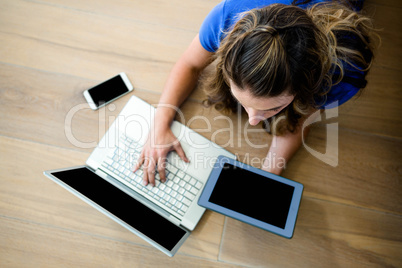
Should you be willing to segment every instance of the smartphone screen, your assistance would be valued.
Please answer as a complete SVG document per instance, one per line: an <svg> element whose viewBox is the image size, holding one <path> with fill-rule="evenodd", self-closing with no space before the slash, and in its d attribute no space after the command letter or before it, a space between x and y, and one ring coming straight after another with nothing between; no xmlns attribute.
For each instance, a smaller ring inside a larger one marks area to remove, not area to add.
<svg viewBox="0 0 402 268"><path fill-rule="evenodd" d="M121 75L118 75L88 90L88 92L96 106L99 107L99 106L108 102L116 98L125 93L129 92L129 90L122 78Z"/></svg>

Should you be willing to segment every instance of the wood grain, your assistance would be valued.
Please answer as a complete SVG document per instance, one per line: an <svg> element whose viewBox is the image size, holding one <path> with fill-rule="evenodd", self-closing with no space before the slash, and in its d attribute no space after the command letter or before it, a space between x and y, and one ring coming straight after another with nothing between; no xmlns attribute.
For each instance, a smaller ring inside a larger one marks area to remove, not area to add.
<svg viewBox="0 0 402 268"><path fill-rule="evenodd" d="M152 3L145 3L141 1L120 0L114 1L112 6L108 0L94 1L81 1L75 0L67 2L63 0L46 0L41 2L53 6L70 8L92 14L98 14L105 15L109 17L114 17L123 18L127 20L138 21L145 23L180 29L186 31L198 32L198 30L205 17L216 4L221 1L216 0L189 0L184 2L179 0L165 1L152 1Z"/></svg>
<svg viewBox="0 0 402 268"><path fill-rule="evenodd" d="M401 243L402 235L400 228L402 221L401 217L329 202L307 198L303 198L293 239L286 239L232 219L227 218L220 260L251 266L276 267L401 267L402 259L400 253L402 249Z"/></svg>
<svg viewBox="0 0 402 268"><path fill-rule="evenodd" d="M196 34L205 16L219 0L158 1L104 0L97 1L59 0L4 0L0 11L0 267L68 267L72 266L177 267L402 267L402 186L402 124L401 66L401 1L365 0L365 12L372 15L383 41L368 77L369 84L362 96L341 106L336 117L315 122L305 144L288 164L283 176L303 183L305 188L294 237L288 240L213 212L208 211L174 258L168 257L51 181L42 174L44 170L84 164L90 153L124 106L132 94L156 106L171 67ZM258 127L248 127L246 114L223 115L213 109L203 107L201 103L205 96L199 85L180 109L183 114L178 120L237 155L240 161L259 167L273 138ZM135 89L132 93L97 111L90 110L81 94L84 90L122 71L126 72ZM338 148L337 154L327 159L325 155L329 148ZM214 68L211 64L203 74L210 76ZM337 142L329 141L329 134L333 134ZM328 159L337 160L335 165L328 164Z"/></svg>
<svg viewBox="0 0 402 268"><path fill-rule="evenodd" d="M73 231L61 228L34 223L0 217L0 237L2 242L0 246L0 263L4 267L8 266L29 267L33 266L48 267L132 267L234 267L238 265L228 265L223 262L194 257L182 254L176 254L174 258L170 258L159 251L152 247L138 245L129 241L119 241L112 238ZM21 237L25 239L17 239Z"/></svg>
<svg viewBox="0 0 402 268"><path fill-rule="evenodd" d="M365 13L374 18L374 26L379 30L378 32L381 38L381 45L377 53L375 62L377 66L382 66L398 70L402 70L399 61L402 57L402 53L400 49L402 42L402 34L400 30L402 23L402 19L399 15L402 9L400 2L398 2L398 6L393 6L392 2L388 3L389 5L380 4L376 1L370 1L370 0L365 3L364 8Z"/></svg>
<svg viewBox="0 0 402 268"><path fill-rule="evenodd" d="M146 88L160 92L169 71L181 53L195 36L195 32L189 32L152 24L146 24L139 21L133 21L94 14L83 13L73 9L63 8L31 2L19 1L8 1L0 11L0 38L2 45L0 52L3 62L49 71L95 79L100 79L124 71L129 73L133 72L137 75L129 77L137 88ZM153 86L148 82L153 81Z"/></svg>
<svg viewBox="0 0 402 268"><path fill-rule="evenodd" d="M60 146L89 153L95 146L123 107L129 96L120 99L111 106L94 112L87 107L81 93L93 81L76 77L68 77L38 72L24 68L0 65L4 80L0 110L4 115L0 120L3 126L0 130L3 135L13 136L23 139ZM389 194L383 194L394 187L401 175L401 164L394 160L402 158L399 148L401 141L345 130L341 127L353 120L341 112L338 118L329 122L337 122L339 126L338 134L339 146L339 167L333 168L303 149L297 154L284 175L312 186L306 189L306 193L321 198L365 206L398 213L402 210L401 203L394 204L395 197L400 200L401 191L397 188ZM259 127L250 127L247 123L246 115L235 114L225 117L214 109L204 108L200 103L189 101L180 109L185 116L181 122L207 138L217 143L238 156L239 160L259 167L270 145L271 137ZM306 145L317 151L325 152L326 140L326 121L322 121L312 130ZM160 95L135 89L134 94L151 103L156 103ZM70 121L68 116L79 103L85 107L73 114L71 129L73 136L66 135L69 128L65 128L65 121ZM23 80L19 80L17 74L22 75L31 81L28 86ZM337 185L350 185L345 188L330 190ZM48 88L52 90L41 91L40 88ZM356 195L356 190L363 194ZM356 152L363 153L357 157ZM366 170L365 174L360 172Z"/></svg>
<svg viewBox="0 0 402 268"><path fill-rule="evenodd" d="M2 172L0 176L0 215L21 219L39 224L44 224L68 230L99 236L112 238L120 241L133 243L149 247L148 243L139 238L53 182L42 174L44 170L56 169L66 167L84 165L89 154L36 143L8 138L0 135L0 168ZM216 213L207 212L200 223L180 251L191 255L212 259L217 259L219 247L223 226L223 216Z"/></svg>

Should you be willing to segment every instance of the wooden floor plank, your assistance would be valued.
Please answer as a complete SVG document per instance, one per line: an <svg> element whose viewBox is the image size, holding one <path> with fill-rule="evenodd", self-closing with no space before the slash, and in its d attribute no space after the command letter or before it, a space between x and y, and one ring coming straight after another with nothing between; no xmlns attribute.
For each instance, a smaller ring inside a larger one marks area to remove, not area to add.
<svg viewBox="0 0 402 268"><path fill-rule="evenodd" d="M105 237L118 241L128 242L150 248L149 244L128 231L87 204L47 178L42 173L46 170L54 169L85 164L88 154L46 145L25 141L0 136L0 217L16 218L25 221L51 226L58 228L72 230L76 232ZM194 256L216 260L218 255L224 220L223 216L216 213L207 212L180 250L181 253ZM19 236L16 240L23 240L23 236Z"/></svg>
<svg viewBox="0 0 402 268"><path fill-rule="evenodd" d="M0 64L1 88L0 90L3 114L2 120L3 130L8 135L15 133L23 138L33 137L38 138L46 137L47 140L59 140L62 144L69 145L64 132L64 123L70 110L77 105L85 106L85 100L82 94L84 90L102 81L100 80L91 80L78 77L60 75L56 73L48 73L10 65ZM402 110L399 105L401 97L398 90L401 84L397 78L397 73L392 71L388 78L389 71L379 72L376 80L372 79L373 84L357 100L353 100L343 105L339 109L340 128L346 128L389 137L402 137L400 125ZM73 121L78 120L86 120L85 128L75 128L75 134L78 140L85 142L98 141L105 131L98 134L99 125L97 121L112 121L127 101L129 95L112 103L116 107L113 111L109 108L95 112L88 109L83 109L79 111ZM159 98L159 94L151 94L140 89L135 88L133 93L151 103L156 104ZM195 100L200 101L205 98L201 89L197 89L191 98ZM21 131L28 126L25 124L31 125L31 134ZM202 105L197 104L195 109L203 109ZM379 77L387 77L387 79L381 81ZM29 119L20 114L30 115ZM42 124L42 128L37 128L37 124ZM110 122L101 128L107 128ZM45 133L52 133L51 137ZM54 141L50 144L56 144Z"/></svg>
<svg viewBox="0 0 402 268"><path fill-rule="evenodd" d="M220 260L256 267L336 267L401 267L402 263L401 253L402 249L402 232L400 227L402 223L402 217L373 211L307 198L303 198L293 239L287 239L232 219L227 218Z"/></svg>
<svg viewBox="0 0 402 268"><path fill-rule="evenodd" d="M107 0L97 1L84 1L74 0L70 1L58 0L46 0L40 2L62 7L75 9L87 12L105 15L113 17L123 18L128 20L139 21L151 24L163 25L169 27L182 29L196 33L205 17L215 5L219 3L219 0L188 0L184 2L179 0L146 2L140 1L120 0L114 1L112 6Z"/></svg>
<svg viewBox="0 0 402 268"><path fill-rule="evenodd" d="M91 152L129 99L129 94L117 100L110 106L94 111L89 108L82 94L84 90L93 86L102 81L73 76L60 75L56 73L49 73L32 69L0 64L0 97L0 109L3 115L0 119L0 132L4 135L11 136L88 152ZM151 92L134 89L135 94L152 104L158 101L159 95ZM71 123L71 128L65 125Z"/></svg>
<svg viewBox="0 0 402 268"><path fill-rule="evenodd" d="M400 90L402 87L402 81L400 78L400 71L391 69L374 66L368 78L368 84L367 88L363 90L362 94L340 106L339 109L340 127L358 131L382 136L402 138L402 108L401 110L402 96Z"/></svg>
<svg viewBox="0 0 402 268"><path fill-rule="evenodd" d="M137 88L150 89L160 92L162 89L167 76L174 63L194 37L195 33L165 27L160 25L148 24L116 18L110 18L95 14L87 14L71 9L63 9L33 2L17 1L8 1L0 11L0 38L2 45L0 49L1 62L14 64L49 71L101 80L114 74L123 71L134 74L130 77Z"/></svg>
<svg viewBox="0 0 402 268"><path fill-rule="evenodd" d="M76 77L70 77L34 71L24 68L0 65L0 73L4 79L0 79L1 91L0 111L3 115L0 119L0 132L4 135L50 144L87 152L91 152L129 98L129 94L107 107L95 112L88 108L81 92L94 81ZM351 131L343 130L344 120L350 125L349 116L341 113L335 121L339 123L339 166L334 168L321 161L302 148L283 175L306 184L306 194L325 199L398 213L402 211L401 202L395 205L395 198L399 200L400 188L392 189L401 176L400 159L402 159L400 151L401 141ZM182 122L202 135L238 155L240 160L257 166L265 156L272 138L259 127L248 127L246 115L239 116L235 114L225 117L213 109L203 108L201 104L189 101L183 105L182 111L185 116ZM325 153L326 137L326 121L322 121L318 127L312 129L308 142L308 147ZM134 90L133 94L151 103L157 103L159 95L143 91ZM67 135L65 126L66 118L70 121L71 116L71 135ZM76 106L81 104L83 108L75 113L69 113ZM18 79L23 75L25 80Z"/></svg>
<svg viewBox="0 0 402 268"><path fill-rule="evenodd" d="M0 217L0 259L0 266L5 267L115 267L219 267L235 267L235 265L228 265L222 262L208 260L201 258L196 258L180 253L171 258L152 247L143 247L129 241L119 241L106 237L76 232L59 228L50 227L45 225Z"/></svg>
<svg viewBox="0 0 402 268"><path fill-rule="evenodd" d="M351 131L343 131L330 128L326 130L326 126L318 126L312 129L306 143L291 161L283 175L301 182L305 184L305 194L327 200L374 209L386 211L402 215L402 188L398 186L402 177L401 151L402 141L391 139L381 138L377 136L367 135ZM324 155L331 146L331 141L327 144L327 133L331 133L338 140L338 152L333 151L337 163L333 162ZM318 154L314 155L310 150L315 150Z"/></svg>
<svg viewBox="0 0 402 268"><path fill-rule="evenodd" d="M132 94L156 105L171 67L196 34L204 17L219 0L159 1L103 0L98 1L58 0L2 0L0 15L0 156L0 266L126 266L203 267L228 266L296 267L401 267L402 235L400 230L402 211L402 172L401 83L400 70L402 35L401 1L365 0L365 12L373 15L383 42L368 78L369 84L362 96L341 106L337 117L314 124L306 143L289 164L283 176L304 183L305 191L294 238L288 240L211 212L206 213L198 226L172 260L43 176L43 170L82 164L128 100L130 94L95 112L89 109L82 95L84 90L122 71L126 72L135 88ZM272 138L258 127L248 127L246 114L224 117L214 109L204 108L200 102L206 97L199 87L182 107L183 123L237 155L241 161L259 167ZM338 153L330 159L338 161L334 167L326 163L325 152L338 146ZM66 133L66 118L71 120L73 138ZM333 134L339 143L327 142L328 134ZM338 130L327 125L338 123ZM211 65L205 74L214 70Z"/></svg>
<svg viewBox="0 0 402 268"><path fill-rule="evenodd" d="M370 17L374 18L374 27L379 30L378 32L381 38L381 45L375 55L375 65L391 68L397 70L401 70L400 62L402 59L402 51L399 49L402 45L402 32L399 30L402 26L402 19L400 15L402 8L399 3L399 7L392 6L384 5L383 2L378 3L368 0L364 6L364 10Z"/></svg>
<svg viewBox="0 0 402 268"><path fill-rule="evenodd" d="M162 88L166 77L172 65L188 45L194 36L194 32L177 32L173 29L162 29L158 26L114 18L107 19L97 14L93 14L83 17L80 11L69 9L62 9L46 5L28 2L13 1L8 3L16 3L5 6L1 15L2 35L1 34L4 61L49 70L57 70L62 73L78 75L84 73L90 78L99 79L100 75L106 75L105 66L110 71L116 72L133 69L139 72L135 77L140 87L150 86L149 81L157 81L150 87L159 92ZM398 30L401 23L397 9L389 7L375 6L376 12L375 16L379 18L379 27L388 26L382 32L384 46L380 50L378 57L378 64L399 70L399 62L402 57L400 51L387 45L393 43L397 48L402 41L402 37ZM20 20L29 9L32 22L22 23L27 20ZM17 52L18 58L7 58L9 50ZM156 76L164 79L149 79ZM148 83L143 82L143 78L148 78ZM54 24L61 25L55 30ZM109 33L105 39L105 31Z"/></svg>
<svg viewBox="0 0 402 268"><path fill-rule="evenodd" d="M380 5L387 6L395 8L402 8L402 4L401 1L397 0L390 0L385 2L380 0L365 0L364 5L365 6L372 4L375 4Z"/></svg>

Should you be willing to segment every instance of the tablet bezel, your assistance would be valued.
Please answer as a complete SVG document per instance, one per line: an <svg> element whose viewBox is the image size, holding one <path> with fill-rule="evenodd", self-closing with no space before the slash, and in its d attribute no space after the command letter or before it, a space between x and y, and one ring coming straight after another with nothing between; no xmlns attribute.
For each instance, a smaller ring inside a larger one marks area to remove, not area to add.
<svg viewBox="0 0 402 268"><path fill-rule="evenodd" d="M279 235L288 238L292 238L299 209L303 190L303 184L299 183L251 166L238 161L224 156L219 156L217 160L200 197L198 203L201 206L227 216ZM290 205L285 227L284 229L267 223L227 208L221 206L211 202L209 200L222 171L225 163L230 164L234 166L265 177L268 179L274 180L294 187L294 190Z"/></svg>

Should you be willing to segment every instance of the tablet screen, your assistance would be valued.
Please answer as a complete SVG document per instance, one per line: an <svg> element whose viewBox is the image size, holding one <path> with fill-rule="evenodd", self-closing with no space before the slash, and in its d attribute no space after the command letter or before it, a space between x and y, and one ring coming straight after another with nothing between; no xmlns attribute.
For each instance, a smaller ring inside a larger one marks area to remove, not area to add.
<svg viewBox="0 0 402 268"><path fill-rule="evenodd" d="M280 228L285 229L287 219L294 191L294 187L263 176L247 170L225 163L214 188L210 196L209 201L210 202L234 211L251 217Z"/></svg>

